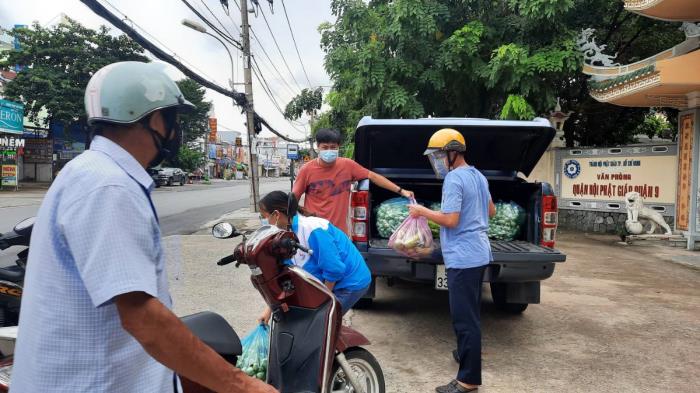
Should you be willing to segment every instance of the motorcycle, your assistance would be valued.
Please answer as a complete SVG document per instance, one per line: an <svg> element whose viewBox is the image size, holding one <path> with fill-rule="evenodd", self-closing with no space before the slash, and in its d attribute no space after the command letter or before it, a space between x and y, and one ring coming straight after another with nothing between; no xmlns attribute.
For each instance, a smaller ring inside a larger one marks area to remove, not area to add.
<svg viewBox="0 0 700 393"><path fill-rule="evenodd" d="M15 246L25 247L18 252L15 266L0 268L0 392L8 392L12 369L14 346L17 335L17 330L23 286L31 235L35 218L34 217L23 220L19 223L9 232L0 234L0 251Z"/></svg>
<svg viewBox="0 0 700 393"><path fill-rule="evenodd" d="M32 230L35 218L31 217L22 221L15 226L12 231L0 235L0 250L4 250L14 246L25 247L17 253L16 265L0 268L0 327L11 326L16 326L18 322L23 285Z"/></svg>
<svg viewBox="0 0 700 393"><path fill-rule="evenodd" d="M273 226L265 226L250 234L250 238L240 233L229 223L219 223L211 230L214 236L221 239L243 236L243 240L235 249L233 254L221 259L217 264L222 266L235 262L237 267L245 263L250 269L252 283L272 310L270 330L270 345L266 381L282 393L385 393L385 381L380 365L371 353L362 347L371 343L362 334L342 324L341 307L331 291L320 281L299 267L285 263L299 250L310 254L314 252L301 245L293 232L285 231ZM218 315L211 313L200 313L183 319L193 332L233 364L241 352L240 341L231 327ZM184 393L207 392L205 388L183 378L182 384Z"/></svg>

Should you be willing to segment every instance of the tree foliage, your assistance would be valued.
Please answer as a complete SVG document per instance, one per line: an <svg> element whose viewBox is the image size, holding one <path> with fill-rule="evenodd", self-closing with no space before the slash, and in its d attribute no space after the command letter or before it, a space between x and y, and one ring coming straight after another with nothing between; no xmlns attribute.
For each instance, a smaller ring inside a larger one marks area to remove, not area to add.
<svg viewBox="0 0 700 393"><path fill-rule="evenodd" d="M109 29L103 25L99 30L90 29L69 18L66 22L47 28L35 24L30 28L15 28L9 33L20 41L20 50L6 52L6 58L0 62L0 68L6 68L18 64L26 67L5 87L4 94L7 99L19 101L25 104L25 113L31 121L38 122L43 107L49 115L44 121L44 126L54 121L69 124L77 122L85 123L84 93L85 88L92 75L102 67L114 62L131 60L138 61L147 61L140 46L123 35L115 36L109 33Z"/></svg>
<svg viewBox="0 0 700 393"><path fill-rule="evenodd" d="M200 138L205 138L209 130L208 119L208 114L212 106L211 102L204 99L206 91L204 87L192 79L187 78L176 82L182 93L185 98L195 105L195 109L191 112L180 115L180 122L183 133L183 141L187 144L191 144Z"/></svg>
<svg viewBox="0 0 700 393"><path fill-rule="evenodd" d="M291 120L298 120L304 113L310 116L315 114L321 107L323 100L323 88L317 88L313 90L309 89L303 89L300 94L293 98L287 105L284 112L284 118Z"/></svg>
<svg viewBox="0 0 700 393"><path fill-rule="evenodd" d="M168 166L178 167L188 172L192 172L196 169L201 167L204 163L204 157L202 151L197 150L189 147L184 144L180 149L177 156Z"/></svg>
<svg viewBox="0 0 700 393"><path fill-rule="evenodd" d="M575 39L583 28L596 28L597 42L608 44L609 54L618 53L617 61L624 64L637 61L671 47L684 39L675 24L653 20L625 11L623 1L595 0L352 0L332 0L331 5L336 21L320 25L322 48L325 52L325 67L333 81L333 87L325 99L331 108L327 121L351 136L360 117L368 115L378 118L413 118L427 116L450 116L527 118L535 115L546 116L560 96L564 110L576 112L565 126L568 142L576 140L584 144L595 145L630 141L638 124L643 121L647 109L622 108L596 102L589 95L586 83L589 78L581 73L582 55L576 50Z"/></svg>

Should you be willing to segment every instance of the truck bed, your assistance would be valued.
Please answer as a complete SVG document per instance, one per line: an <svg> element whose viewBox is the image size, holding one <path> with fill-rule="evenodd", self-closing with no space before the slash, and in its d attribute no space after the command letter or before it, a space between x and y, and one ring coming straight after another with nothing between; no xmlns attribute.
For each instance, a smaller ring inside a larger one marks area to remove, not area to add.
<svg viewBox="0 0 700 393"><path fill-rule="evenodd" d="M514 262L525 262L529 261L538 262L563 262L566 258L564 254L554 249L547 248L524 241L501 241L491 240L491 246L494 259L493 263ZM388 239L375 238L370 241L370 249L372 254L380 254L386 256L396 256L400 255L388 246ZM435 239L436 248L440 249L440 244L439 240ZM433 260L434 263L440 260Z"/></svg>

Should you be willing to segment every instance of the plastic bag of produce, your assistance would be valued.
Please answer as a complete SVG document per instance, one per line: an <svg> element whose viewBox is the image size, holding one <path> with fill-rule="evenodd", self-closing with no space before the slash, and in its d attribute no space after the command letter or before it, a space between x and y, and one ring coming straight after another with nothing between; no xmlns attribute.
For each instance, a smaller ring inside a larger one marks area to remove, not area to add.
<svg viewBox="0 0 700 393"><path fill-rule="evenodd" d="M425 217L414 217L408 216L391 236L389 240L389 246L401 254L411 258L419 258L428 256L432 253L433 247L433 237L429 226L428 221Z"/></svg>
<svg viewBox="0 0 700 393"><path fill-rule="evenodd" d="M502 202L500 201L495 204L496 210L496 214L489 220L489 229L488 234L489 238L496 240L503 240L507 241L514 240L519 234L526 217L525 210L516 203L514 202Z"/></svg>
<svg viewBox="0 0 700 393"><path fill-rule="evenodd" d="M409 216L408 207L410 200L406 198L401 197L397 198L393 198L385 201L380 204L376 212L376 225L379 236L383 238L390 238L392 234L396 231L403 221Z"/></svg>
<svg viewBox="0 0 700 393"><path fill-rule="evenodd" d="M238 359L236 366L250 376L266 382L269 350L269 327L265 324L261 324L242 340L242 354Z"/></svg>
<svg viewBox="0 0 700 393"><path fill-rule="evenodd" d="M439 238L440 234L440 226L432 221L428 221L428 224L431 230L432 234L434 238ZM430 209L436 211L441 211L441 203L439 202L435 202L430 205Z"/></svg>

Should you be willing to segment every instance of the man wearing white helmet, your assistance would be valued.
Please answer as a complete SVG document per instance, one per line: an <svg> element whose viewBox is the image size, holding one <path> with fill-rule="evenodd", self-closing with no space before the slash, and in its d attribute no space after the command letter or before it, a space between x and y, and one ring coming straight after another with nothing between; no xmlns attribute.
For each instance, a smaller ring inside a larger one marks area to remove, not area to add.
<svg viewBox="0 0 700 393"><path fill-rule="evenodd" d="M177 114L194 106L185 100L176 84L165 74L163 64L121 61L102 68L89 81L85 95L87 119L95 134L89 149L66 165L49 190L40 208L32 235L11 387L12 392L172 392L178 387L174 371L216 392L276 392L273 388L246 375L231 365L193 335L172 312L157 215L151 199L154 183L145 168L177 155L180 142Z"/></svg>

